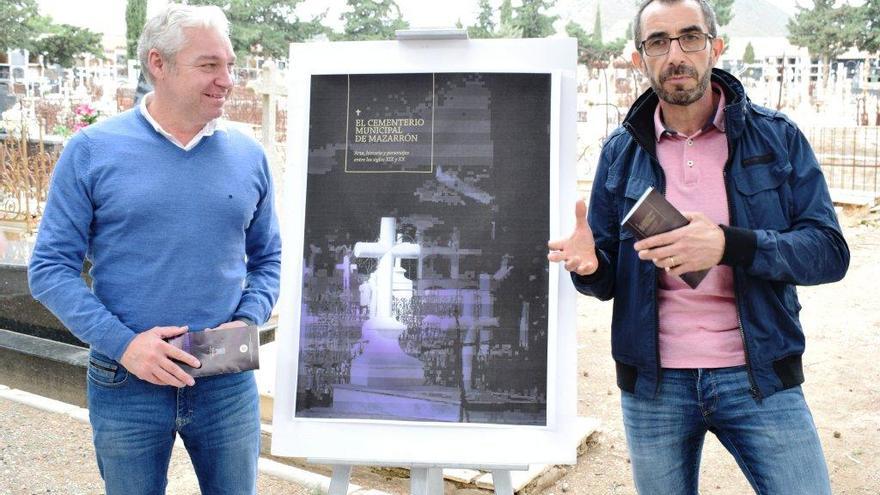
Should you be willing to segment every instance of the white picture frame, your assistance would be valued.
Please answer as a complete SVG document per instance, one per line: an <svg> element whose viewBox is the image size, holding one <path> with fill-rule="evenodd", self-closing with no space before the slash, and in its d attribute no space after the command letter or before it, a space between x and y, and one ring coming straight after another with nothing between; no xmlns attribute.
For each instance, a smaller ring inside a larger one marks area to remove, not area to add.
<svg viewBox="0 0 880 495"><path fill-rule="evenodd" d="M541 463L572 464L576 462L576 344L574 291L567 272L555 265L549 266L548 307L546 424L542 426L355 419L304 418L295 416L299 351L300 303L302 297L306 183L309 147L310 83L314 75L444 73L546 73L551 75L550 144L550 208L548 221L550 238L560 237L574 226L573 209L575 198L576 41L570 38L500 40L424 40L291 44L288 109L288 159L284 182L284 207L281 216L283 245L279 328L276 337L278 350L273 417L272 455L309 458L315 462L402 465L510 466Z"/></svg>

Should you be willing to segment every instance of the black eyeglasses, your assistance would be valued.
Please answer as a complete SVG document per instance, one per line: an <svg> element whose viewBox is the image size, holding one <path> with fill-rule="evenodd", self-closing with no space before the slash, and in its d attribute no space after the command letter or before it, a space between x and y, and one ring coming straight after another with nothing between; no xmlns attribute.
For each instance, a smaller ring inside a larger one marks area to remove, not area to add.
<svg viewBox="0 0 880 495"><path fill-rule="evenodd" d="M659 56L668 54L672 41L677 40L683 52L697 52L706 48L708 40L714 39L713 35L707 33L697 32L693 32L680 35L677 37L656 37L645 40L640 43L641 49L646 56Z"/></svg>

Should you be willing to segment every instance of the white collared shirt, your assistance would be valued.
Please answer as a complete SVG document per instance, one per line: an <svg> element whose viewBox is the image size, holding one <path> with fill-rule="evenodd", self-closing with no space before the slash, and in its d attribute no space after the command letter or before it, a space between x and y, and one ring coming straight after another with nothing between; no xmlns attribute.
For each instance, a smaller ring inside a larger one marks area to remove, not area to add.
<svg viewBox="0 0 880 495"><path fill-rule="evenodd" d="M170 133L163 129L159 123L151 116L147 108L147 102L155 93L151 91L143 97L140 103L140 111L145 118L157 132L164 136L177 146L185 151L193 149L201 140L204 137L213 135L215 131L222 131L226 132L226 124L219 118L210 121L185 145L181 143Z"/></svg>

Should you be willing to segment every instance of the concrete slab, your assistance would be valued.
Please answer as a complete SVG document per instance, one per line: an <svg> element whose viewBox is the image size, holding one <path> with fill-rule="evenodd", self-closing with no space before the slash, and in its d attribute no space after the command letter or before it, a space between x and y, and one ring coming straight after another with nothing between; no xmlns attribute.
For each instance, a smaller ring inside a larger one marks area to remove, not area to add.
<svg viewBox="0 0 880 495"><path fill-rule="evenodd" d="M443 477L448 480L466 484L470 484L483 475L481 471L469 469L443 469Z"/></svg>
<svg viewBox="0 0 880 495"><path fill-rule="evenodd" d="M870 191L863 191L840 188L830 188L829 190L831 197L833 203L839 205L865 207L872 207L878 204L880 200L880 194Z"/></svg>

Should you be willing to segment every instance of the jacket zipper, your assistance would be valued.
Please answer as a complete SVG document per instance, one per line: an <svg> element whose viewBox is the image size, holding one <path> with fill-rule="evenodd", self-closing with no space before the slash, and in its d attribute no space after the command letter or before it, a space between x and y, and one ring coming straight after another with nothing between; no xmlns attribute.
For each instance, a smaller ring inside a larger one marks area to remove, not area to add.
<svg viewBox="0 0 880 495"><path fill-rule="evenodd" d="M655 350L656 373L657 379L655 385L655 397L659 392L662 379L662 370L660 353L659 348L659 311L658 288L660 277L659 269L655 266L654 273L655 275L652 289L654 306L654 324ZM652 161L651 164L658 179L660 193L665 197L665 174L659 164L659 161L652 154L647 151L648 149L641 141L638 135L629 123L623 123L624 126L635 141L650 157Z"/></svg>
<svg viewBox="0 0 880 495"><path fill-rule="evenodd" d="M733 277L735 301L736 317L739 331L743 345L747 374L750 385L750 393L756 400L760 401L762 397L760 390L757 386L754 377L744 327L742 323L740 303L741 301L737 271L735 267L731 267ZM728 172L732 162L732 157L733 151L728 134L728 144L729 154L727 162L724 169L723 175L728 198L728 210L730 225L735 225L735 213L732 205L733 197L730 190L729 174Z"/></svg>
<svg viewBox="0 0 880 495"><path fill-rule="evenodd" d="M659 392L662 379L662 366L659 348L659 310L658 289L661 275L659 267L654 266L655 281L653 288L654 309L655 323L655 353L657 376L657 381L655 389L655 397ZM660 192L665 198L666 190L665 174L661 167L658 160L654 165L658 173Z"/></svg>

